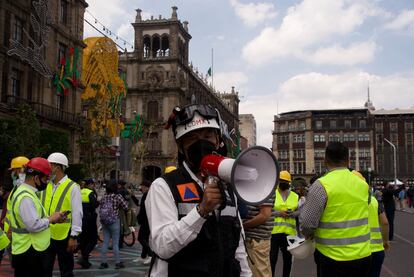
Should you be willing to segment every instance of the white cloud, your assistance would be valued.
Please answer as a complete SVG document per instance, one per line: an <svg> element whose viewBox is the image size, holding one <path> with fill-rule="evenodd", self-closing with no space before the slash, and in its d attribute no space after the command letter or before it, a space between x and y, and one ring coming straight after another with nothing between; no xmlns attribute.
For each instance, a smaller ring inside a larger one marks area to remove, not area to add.
<svg viewBox="0 0 414 277"><path fill-rule="evenodd" d="M246 61L254 65L261 65L279 58L294 57L299 58L303 57L305 51L309 51L317 44L323 42L327 42L336 36L344 36L351 33L361 26L366 18L381 13L378 9L373 8L369 2L362 0L303 0L300 4L290 7L279 28L268 27L262 30L260 34L243 48L243 56Z"/></svg>
<svg viewBox="0 0 414 277"><path fill-rule="evenodd" d="M313 53L304 55L303 59L315 64L322 65L322 64L329 65L345 65L350 66L363 63L365 64L373 61L378 47L375 42L368 41L366 42L355 43L346 48L345 48L337 44L329 47L319 49Z"/></svg>
<svg viewBox="0 0 414 277"><path fill-rule="evenodd" d="M276 18L277 14L275 10L275 6L271 3L253 3L243 4L236 0L230 0L230 4L234 7L236 13L239 18L241 18L244 24L250 27L254 27L267 20Z"/></svg>
<svg viewBox="0 0 414 277"><path fill-rule="evenodd" d="M410 29L414 30L414 10L404 10L393 20L385 25L385 29L398 30Z"/></svg>
<svg viewBox="0 0 414 277"><path fill-rule="evenodd" d="M367 98L367 92L368 80L370 85L371 99L374 105L377 109L384 108L389 109L398 108L410 108L414 102L413 90L412 85L414 82L414 73L405 75L401 74L383 76L373 75L366 72L349 72L341 74L329 75L314 72L297 75L282 83L276 92L265 96L257 96L249 97L248 101L242 102L240 106L240 113L250 113L254 114L257 125L257 130L258 144L271 148L274 115L277 115L277 105L279 108L279 113L301 110L318 109L342 109L360 107L362 108Z"/></svg>
<svg viewBox="0 0 414 277"><path fill-rule="evenodd" d="M216 74L214 74L214 85L218 90L222 92L226 91L228 92L230 91L232 86L234 86L237 92L238 91L242 91L244 90L244 86L246 85L248 81L248 77L245 73L238 71L232 71L228 72L219 72Z"/></svg>

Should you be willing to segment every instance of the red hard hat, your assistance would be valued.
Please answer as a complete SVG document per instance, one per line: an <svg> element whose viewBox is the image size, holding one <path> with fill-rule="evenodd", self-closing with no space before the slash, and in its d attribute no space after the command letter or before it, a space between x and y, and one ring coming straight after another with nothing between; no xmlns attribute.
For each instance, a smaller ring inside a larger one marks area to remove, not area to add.
<svg viewBox="0 0 414 277"><path fill-rule="evenodd" d="M50 163L45 159L41 157L34 157L36 158L32 158L26 165L26 170L33 170L43 174L47 176L50 176L52 169Z"/></svg>

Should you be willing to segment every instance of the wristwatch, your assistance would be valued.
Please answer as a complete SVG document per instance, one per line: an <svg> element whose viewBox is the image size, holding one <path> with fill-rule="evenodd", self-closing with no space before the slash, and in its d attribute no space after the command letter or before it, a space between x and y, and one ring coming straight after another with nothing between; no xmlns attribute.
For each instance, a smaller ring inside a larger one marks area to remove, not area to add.
<svg viewBox="0 0 414 277"><path fill-rule="evenodd" d="M198 213L202 218L207 219L209 216L209 214L207 214L203 215L200 210L200 205L198 205L197 204L196 209Z"/></svg>

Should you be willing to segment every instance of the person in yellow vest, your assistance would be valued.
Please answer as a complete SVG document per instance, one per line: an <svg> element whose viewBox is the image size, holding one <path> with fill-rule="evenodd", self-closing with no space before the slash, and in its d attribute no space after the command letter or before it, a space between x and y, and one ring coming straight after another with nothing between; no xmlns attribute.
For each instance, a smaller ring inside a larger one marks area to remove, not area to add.
<svg viewBox="0 0 414 277"><path fill-rule="evenodd" d="M372 259L371 264L369 275L371 277L380 277L381 270L382 266L385 256L385 250L389 250L390 248L388 237L389 227L388 221L382 203L378 202L375 196L371 195L369 206L369 216L368 221L370 226L371 234L370 242L371 250L371 255ZM367 181L360 172L353 170L352 173L359 177L364 181Z"/></svg>
<svg viewBox="0 0 414 277"><path fill-rule="evenodd" d="M0 251L4 250L10 243L10 242L9 238L8 238L6 233L0 228Z"/></svg>
<svg viewBox="0 0 414 277"><path fill-rule="evenodd" d="M296 221L295 219L298 215L298 206L299 196L294 192L290 190L291 176L288 171L281 171L279 175L279 184L276 190L275 195L274 208L273 208L275 216L274 225L272 232L270 255L270 260L272 271L272 276L275 276L275 270L279 253L279 249L281 250L283 258L283 277L289 277L292 264L292 255L287 249L287 235L296 235Z"/></svg>
<svg viewBox="0 0 414 277"><path fill-rule="evenodd" d="M95 180L92 178L87 178L82 181L83 185L81 190L82 204L83 208L82 231L80 235L80 243L79 248L81 252L81 256L77 263L85 269L89 268L92 265L89 261L89 255L95 247L97 242L98 237L97 230L97 216L96 209L99 205L96 192L94 190Z"/></svg>
<svg viewBox="0 0 414 277"><path fill-rule="evenodd" d="M312 184L309 190L306 201L301 211L299 218L302 234L308 239L314 238L316 243L315 260L319 277L332 276L368 276L371 260L370 237L370 227L368 223L369 211L368 205L370 196L368 184L350 172L348 168L349 160L349 150L345 145L339 142L330 142L325 151L325 164L328 172Z"/></svg>
<svg viewBox="0 0 414 277"><path fill-rule="evenodd" d="M26 175L25 182L17 188L11 199L12 204L11 217L12 241L12 250L14 273L14 277L39 276L52 276L48 273L47 262L48 248L50 244L50 224L62 222L65 220L65 215L60 212L55 212L48 217L45 210L35 192L44 190L50 177L51 168L49 163L45 158L37 157L30 160L27 164L25 170Z"/></svg>
<svg viewBox="0 0 414 277"><path fill-rule="evenodd" d="M58 225L52 225L50 229L51 235L51 242L49 254L49 270L52 274L56 255L58 258L58 262L61 276L73 276L74 260L73 253L77 247L77 239L82 230L82 218L83 214L81 196L79 185L73 181L64 173L68 165L68 159L64 154L56 152L49 155L48 160L51 164L52 170L51 182L48 183L46 190L41 193L40 197L41 201L49 215L55 212L63 212L67 213L67 221Z"/></svg>
<svg viewBox="0 0 414 277"><path fill-rule="evenodd" d="M13 188L8 195L7 200L6 207L6 216L4 219L4 229L3 229L6 234L9 233L10 219L10 213L7 211L10 211L12 207L11 206L11 202L10 200L15 191L18 187L19 185L25 181L24 166L25 165L29 162L28 158L24 156L19 156L12 159L11 164L9 169L11 176L13 184Z"/></svg>

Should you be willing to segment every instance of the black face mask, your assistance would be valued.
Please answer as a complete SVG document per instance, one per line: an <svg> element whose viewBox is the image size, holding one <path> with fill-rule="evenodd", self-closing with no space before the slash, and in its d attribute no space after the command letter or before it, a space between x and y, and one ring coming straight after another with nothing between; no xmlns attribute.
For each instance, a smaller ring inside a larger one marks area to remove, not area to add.
<svg viewBox="0 0 414 277"><path fill-rule="evenodd" d="M201 139L202 140L199 140L194 143L188 148L187 153L189 160L192 166L191 169L194 171L198 171L203 157L209 154L212 154L216 149L215 145L209 141Z"/></svg>
<svg viewBox="0 0 414 277"><path fill-rule="evenodd" d="M42 181L42 180L39 176L40 185L39 185L35 182L36 187L38 191L42 191L46 189L47 185L47 181L46 183Z"/></svg>
<svg viewBox="0 0 414 277"><path fill-rule="evenodd" d="M290 186L289 183L282 182L279 184L279 188L283 191L287 190L287 188L288 190Z"/></svg>

